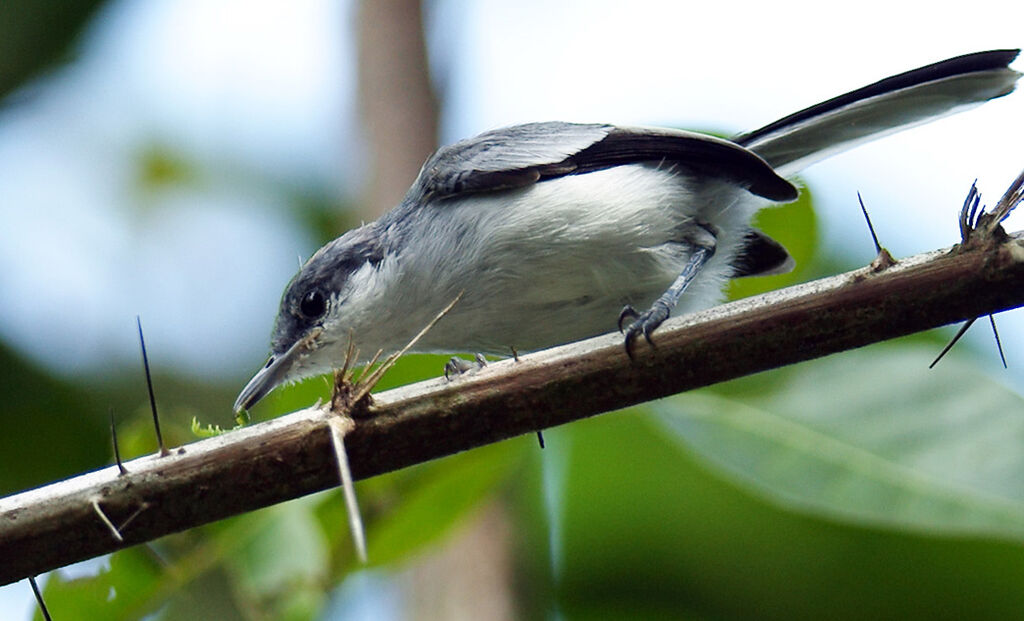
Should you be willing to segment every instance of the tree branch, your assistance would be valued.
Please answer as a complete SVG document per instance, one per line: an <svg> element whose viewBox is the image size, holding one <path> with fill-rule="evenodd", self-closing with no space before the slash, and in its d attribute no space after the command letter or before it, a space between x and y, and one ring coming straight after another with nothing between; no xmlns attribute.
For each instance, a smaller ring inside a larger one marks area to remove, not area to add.
<svg viewBox="0 0 1024 621"><path fill-rule="evenodd" d="M946 250L920 254L890 267L871 267L731 303L666 322L656 334L657 348L638 343L635 363L626 358L621 335L611 334L497 363L450 383L438 378L378 394L346 439L354 477L364 478L514 436L737 377L1024 305L1024 234L1009 237L999 235ZM150 456L128 462L123 477L115 466L0 500L0 585L134 544L338 485L326 410L311 408L173 450L168 457ZM119 542L105 521L98 518L94 502L124 539Z"/></svg>

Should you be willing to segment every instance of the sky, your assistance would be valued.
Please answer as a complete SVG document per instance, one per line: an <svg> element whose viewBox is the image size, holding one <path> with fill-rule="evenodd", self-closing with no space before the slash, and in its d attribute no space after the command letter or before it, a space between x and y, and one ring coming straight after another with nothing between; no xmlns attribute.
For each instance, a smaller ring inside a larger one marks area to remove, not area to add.
<svg viewBox="0 0 1024 621"><path fill-rule="evenodd" d="M317 243L288 217L283 187L316 188L340 202L359 195L360 138L355 110L354 6L346 1L246 2L239 0L117 0L104 11L81 41L79 59L30 84L0 111L0 338L60 376L98 375L111 364L138 364L133 319L141 314L153 362L198 379L241 383L263 362L278 298L301 258L314 252ZM675 126L732 133L755 128L798 109L894 73L970 51L1023 45L1024 4L978 1L955 9L932 3L925 12L917 3L697 3L645 0L627 3L596 0L583 2L442 0L427 4L428 39L435 82L443 101L442 136L445 143L494 127L527 121L556 120ZM990 205L1024 165L1024 92L962 114L879 141L816 165L801 176L816 195L824 240L868 263L873 254L855 199L862 191L883 242L899 257L957 242L956 216L962 199L975 177ZM168 145L202 165L202 174L188 183L152 193L138 185L138 152L154 144ZM1019 352L1024 326L1018 312L999 318L1005 344ZM1019 215L1007 229L1021 228Z"/></svg>

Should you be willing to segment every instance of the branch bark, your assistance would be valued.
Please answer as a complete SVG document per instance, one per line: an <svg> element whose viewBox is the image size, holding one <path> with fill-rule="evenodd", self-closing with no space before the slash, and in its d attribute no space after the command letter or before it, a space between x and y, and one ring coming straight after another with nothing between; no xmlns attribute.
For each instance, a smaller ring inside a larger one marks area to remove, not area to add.
<svg viewBox="0 0 1024 621"><path fill-rule="evenodd" d="M638 342L634 363L625 356L620 335L611 334L497 363L450 383L438 378L378 394L346 440L354 476L361 479L467 449L721 381L1024 305L1024 233L918 255L887 268L871 267L739 301L668 321L657 333L655 349ZM178 448L166 457L148 456L127 463L128 474L120 476L114 466L0 500L0 585L134 544L338 485L327 420L331 413L313 408ZM119 542L106 522L114 525L124 540Z"/></svg>

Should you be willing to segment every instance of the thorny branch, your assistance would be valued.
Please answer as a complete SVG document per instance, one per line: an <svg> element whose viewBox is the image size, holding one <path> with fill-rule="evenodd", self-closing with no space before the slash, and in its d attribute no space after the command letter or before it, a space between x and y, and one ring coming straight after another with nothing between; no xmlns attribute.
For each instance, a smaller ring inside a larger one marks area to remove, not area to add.
<svg viewBox="0 0 1024 621"><path fill-rule="evenodd" d="M472 375L452 382L436 379L376 394L354 417L354 427L344 438L354 478L361 479L496 441L725 380L1024 305L1024 232L1006 236L999 225L1005 206L1020 203L1023 174L988 218L971 216L968 240L952 249L921 254L888 266L880 264L739 301L666 322L655 336L657 347L640 346L632 363L624 353L620 334L611 334L488 365ZM330 409L315 407L180 447L165 457L149 456L127 462L125 475L114 466L0 500L0 585L158 537L338 485L338 472L330 434ZM122 541L111 534L109 524L117 524ZM106 520L99 518L95 506L101 506Z"/></svg>

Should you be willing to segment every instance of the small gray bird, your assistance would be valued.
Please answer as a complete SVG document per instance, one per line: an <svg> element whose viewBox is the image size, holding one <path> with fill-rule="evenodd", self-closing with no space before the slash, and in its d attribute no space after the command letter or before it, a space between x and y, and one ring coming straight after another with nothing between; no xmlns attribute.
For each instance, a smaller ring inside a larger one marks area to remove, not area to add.
<svg viewBox="0 0 1024 621"><path fill-rule="evenodd" d="M401 204L376 221L345 233L314 254L285 288L273 332L271 358L238 395L235 410L248 409L278 385L329 371L343 362L350 332L361 352L397 351L462 291L456 306L418 343L417 351L502 353L540 349L608 332L628 320L624 341L629 355L638 336L647 338L668 316L705 308L719 302L723 283L730 278L789 271L793 260L780 244L749 225L752 215L765 205L797 199L798 191L785 177L820 159L863 142L1011 93L1020 74L1008 68L1020 50L995 50L958 57L893 76L793 114L757 130L726 140L682 130L557 122L533 123L495 130L441 148L427 160Z"/></svg>

